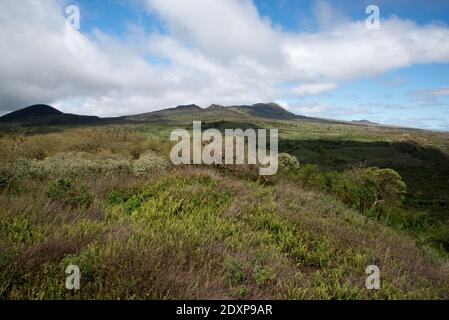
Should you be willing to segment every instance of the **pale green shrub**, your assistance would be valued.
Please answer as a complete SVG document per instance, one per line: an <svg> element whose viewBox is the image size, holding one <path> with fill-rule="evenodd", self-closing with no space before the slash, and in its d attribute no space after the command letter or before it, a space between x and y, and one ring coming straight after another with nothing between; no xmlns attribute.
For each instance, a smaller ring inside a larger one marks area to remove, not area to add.
<svg viewBox="0 0 449 320"><path fill-rule="evenodd" d="M287 153L280 153L278 156L279 167L279 171L283 172L287 172L298 169L300 166L299 162L296 157Z"/></svg>
<svg viewBox="0 0 449 320"><path fill-rule="evenodd" d="M73 177L94 176L98 175L111 176L130 174L131 170L129 162L125 160L115 160L111 159L105 160L96 160L86 159L76 154L70 153L63 153L50 157L48 157L39 163L41 169L43 173L51 177Z"/></svg>
<svg viewBox="0 0 449 320"><path fill-rule="evenodd" d="M41 161L33 159L22 158L2 164L0 168L0 189L5 189L14 182L25 181L29 179L41 179L52 178L50 179L101 176L112 176L131 175L142 176L154 173L167 167L167 161L163 158L152 152L145 152L138 160L132 161L112 159L102 160L94 160L85 158L83 153L60 153L56 155L48 157Z"/></svg>
<svg viewBox="0 0 449 320"><path fill-rule="evenodd" d="M100 173L101 169L99 164L95 161L90 160L78 157L74 154L68 153L64 153L62 154L58 154L54 156L48 157L39 163L42 173L46 174L51 177L57 177L80 176L91 176Z"/></svg>
<svg viewBox="0 0 449 320"><path fill-rule="evenodd" d="M149 151L141 155L139 159L132 162L132 166L133 174L137 176L142 176L154 173L154 172L165 169L167 166L167 161L153 152Z"/></svg>

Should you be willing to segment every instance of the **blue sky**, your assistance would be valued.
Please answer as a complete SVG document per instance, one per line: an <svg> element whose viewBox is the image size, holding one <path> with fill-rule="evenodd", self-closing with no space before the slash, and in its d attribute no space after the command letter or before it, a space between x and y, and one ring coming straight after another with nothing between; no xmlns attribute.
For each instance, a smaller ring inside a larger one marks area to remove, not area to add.
<svg viewBox="0 0 449 320"><path fill-rule="evenodd" d="M82 29L73 31L55 30L58 21L55 16L53 24L34 26L35 38L47 39L60 38L60 44L44 49L37 44L32 68L49 70L48 84L35 84L32 79L22 79L17 74L15 80L29 90L20 92L22 100L0 93L1 110L5 111L38 98L40 102L52 103L65 111L106 116L144 112L189 103L197 103L205 108L209 103L230 104L276 101L293 112L310 116L348 120L365 119L383 123L449 131L449 2L444 0L414 1L278 0L215 0L206 2L197 0L50 0L45 9L36 11L36 4L29 0L24 0L18 9L11 0L4 0L11 3L0 5L19 21L23 12L42 12L43 17L58 14L64 18L64 8L71 3L80 7ZM381 9L380 30L368 31L364 25L366 6L375 4ZM5 57L9 65L30 64L29 57ZM11 43L20 36L7 30ZM29 21L30 27L42 21L37 14L35 21ZM74 65L80 66L75 72L66 70ZM10 20L11 28L17 27Z"/></svg>
<svg viewBox="0 0 449 320"><path fill-rule="evenodd" d="M162 21L155 16L149 16L147 12L143 12L140 0L78 0L69 2L79 5L83 13L83 29L88 30L99 28L119 34L125 32L128 24L133 24L137 21L147 28L161 28ZM346 0L327 1L338 11L355 20L366 19L365 8L370 4L378 5L384 17L395 15L401 18L410 19L421 24L437 21L449 24L449 2L445 0L418 1L412 0L385 0L381 1L361 0L350 1ZM266 16L275 24L280 26L286 30L296 31L302 29L317 30L316 20L312 17L316 5L316 1L304 0L255 0L254 3L262 16Z"/></svg>

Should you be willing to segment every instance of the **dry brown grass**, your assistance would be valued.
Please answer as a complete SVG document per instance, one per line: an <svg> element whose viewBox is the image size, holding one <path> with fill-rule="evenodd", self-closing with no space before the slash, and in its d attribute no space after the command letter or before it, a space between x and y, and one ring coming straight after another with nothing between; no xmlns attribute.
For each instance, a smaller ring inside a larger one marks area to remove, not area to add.
<svg viewBox="0 0 449 320"><path fill-rule="evenodd" d="M141 134L135 132L128 128L112 128L105 128L93 129L87 128L77 129L69 129L60 133L53 133L29 136L25 135L6 135L0 138L0 160L6 161L20 158L24 158L42 160L47 157L60 153L67 152L82 153L88 158L105 160L106 159L138 159L140 155L146 151L151 150L166 155L168 144L166 145L153 139L146 138Z"/></svg>
<svg viewBox="0 0 449 320"><path fill-rule="evenodd" d="M54 262L58 261L63 257L68 254L75 254L81 251L85 244L76 242L77 241L66 239L49 239L33 246L25 251L20 258L21 264L27 271L33 268L40 267L43 263Z"/></svg>

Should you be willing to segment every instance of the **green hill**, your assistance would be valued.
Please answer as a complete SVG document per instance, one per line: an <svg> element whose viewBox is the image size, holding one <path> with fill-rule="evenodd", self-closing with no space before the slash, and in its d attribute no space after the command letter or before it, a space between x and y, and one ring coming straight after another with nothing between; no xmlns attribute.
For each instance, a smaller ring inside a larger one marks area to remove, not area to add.
<svg viewBox="0 0 449 320"><path fill-rule="evenodd" d="M112 121L87 125L31 126L1 133L0 141L0 298L53 299L199 299L446 299L449 295L449 227L449 134L420 130L327 121L289 115L275 106L227 107L213 105L205 109L189 105L142 115L117 118ZM263 179L255 166L192 166L174 167L168 159L171 146L168 137L173 128L191 128L193 120L203 120L203 128L278 128L280 135L281 166L278 175ZM65 290L65 267L78 264L82 275L81 290L75 293ZM365 289L366 269L369 265L379 266L381 274L381 290ZM62 115L45 107L49 117Z"/></svg>
<svg viewBox="0 0 449 320"><path fill-rule="evenodd" d="M219 105L212 105L204 109L196 105L191 105L179 106L175 108L166 109L159 111L124 117L126 120L137 121L148 121L152 122L157 121L159 122L170 123L195 120L232 120L257 118L285 120L290 119L299 119L301 117L289 112L278 105L274 103L260 103L249 106L245 105L239 106L231 106L227 107Z"/></svg>
<svg viewBox="0 0 449 320"><path fill-rule="evenodd" d="M189 122L193 119L205 121L209 120L211 121L226 120L237 122L243 119L253 120L256 117L262 119L299 119L300 117L287 111L278 105L273 103L260 103L249 106L237 106L225 107L216 105L212 105L204 109L196 105L183 105L176 107L153 112L135 115L112 118L101 118L93 116L87 116L63 113L56 109L47 105L35 105L15 111L0 117L0 122L5 130L13 125L27 127L50 126L63 126L105 124L121 124L141 122L147 123L174 124L182 122Z"/></svg>

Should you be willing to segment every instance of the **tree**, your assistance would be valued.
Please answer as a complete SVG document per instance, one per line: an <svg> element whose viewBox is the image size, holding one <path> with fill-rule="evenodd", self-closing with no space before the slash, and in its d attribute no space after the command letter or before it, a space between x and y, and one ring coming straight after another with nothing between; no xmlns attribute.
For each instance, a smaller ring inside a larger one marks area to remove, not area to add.
<svg viewBox="0 0 449 320"><path fill-rule="evenodd" d="M345 203L356 206L359 211L363 213L369 210L387 210L400 204L406 191L406 185L399 174L395 171L391 169L381 169L374 167L367 168L361 167L355 167L340 174L333 178L332 189L333 193Z"/></svg>
<svg viewBox="0 0 449 320"><path fill-rule="evenodd" d="M372 209L383 207L390 208L401 204L407 189L406 185L401 176L395 170L391 169L368 168L366 171L367 176L369 177L374 184L375 190L374 197L374 201L371 206Z"/></svg>

